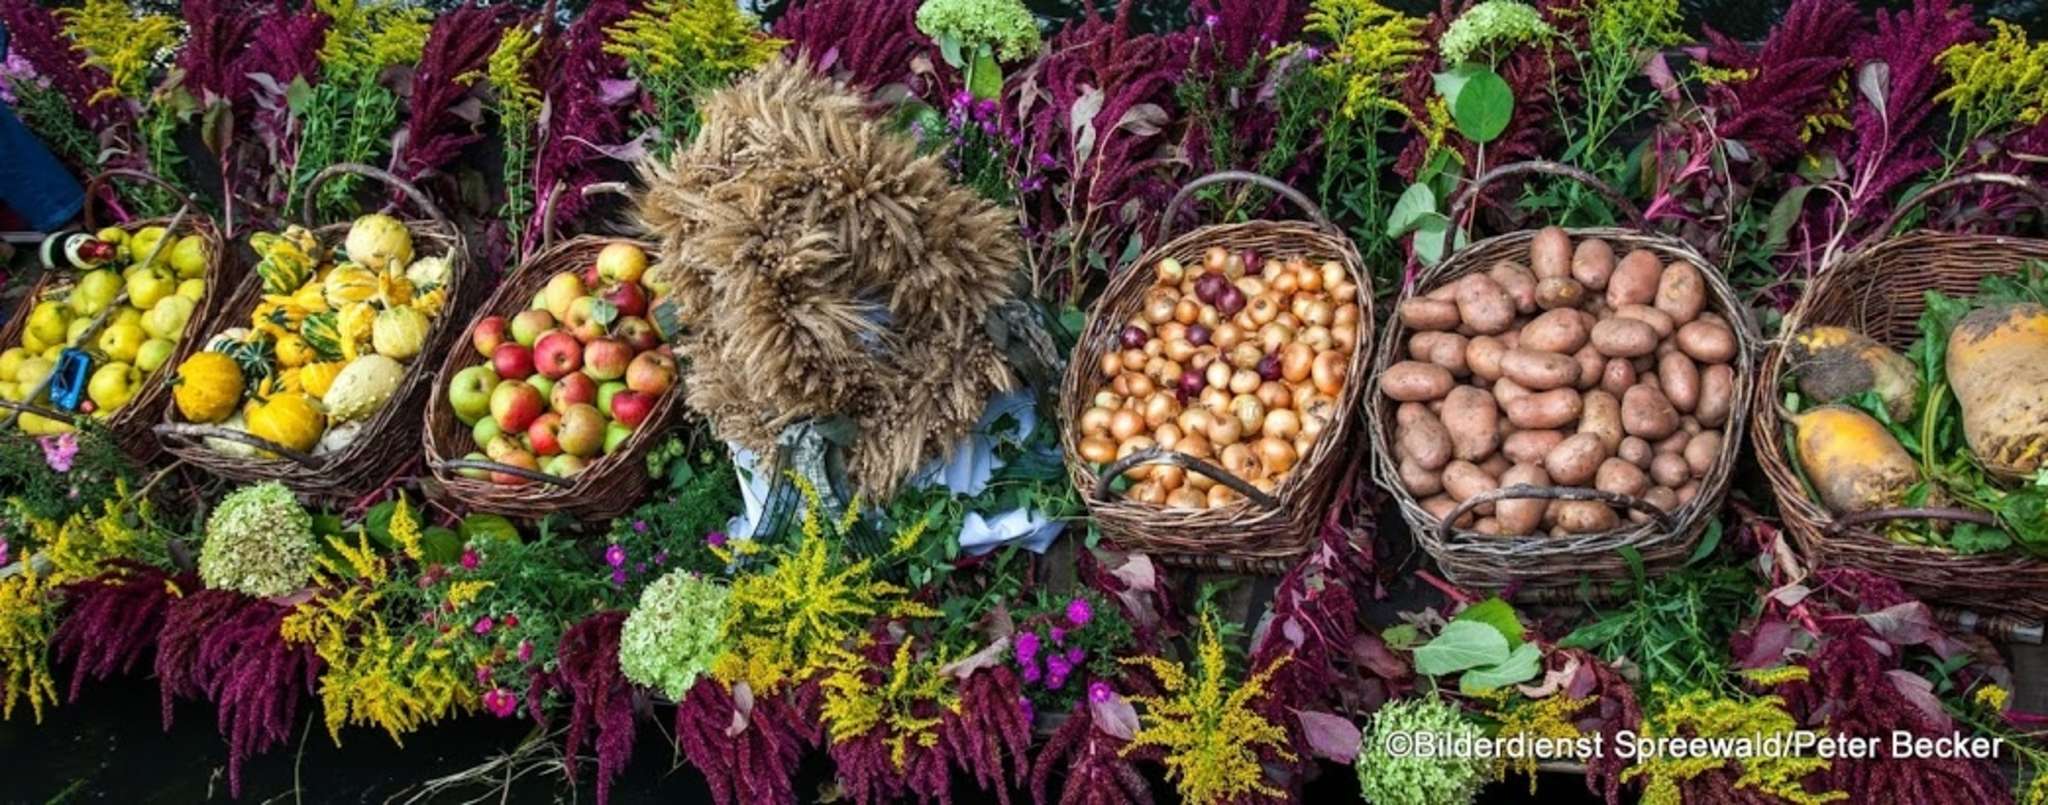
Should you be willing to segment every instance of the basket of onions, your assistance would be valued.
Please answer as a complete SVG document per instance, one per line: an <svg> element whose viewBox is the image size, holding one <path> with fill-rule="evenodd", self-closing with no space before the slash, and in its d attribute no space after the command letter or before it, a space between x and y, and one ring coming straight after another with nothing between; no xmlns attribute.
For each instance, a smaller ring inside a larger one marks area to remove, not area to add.
<svg viewBox="0 0 2048 805"><path fill-rule="evenodd" d="M1369 279L1353 246L1303 194L1256 173L1223 172L1192 181L1174 197L1161 224L1161 238L1169 237L1179 205L1201 187L1229 181L1256 184L1300 206L1313 223L1265 220L1202 227L1166 241L1113 279L1089 317L1062 387L1063 439L1070 475L1103 531L1120 547L1152 553L1167 562L1238 572L1278 573L1309 548L1338 478L1349 463L1344 450L1361 392L1373 331Z"/></svg>

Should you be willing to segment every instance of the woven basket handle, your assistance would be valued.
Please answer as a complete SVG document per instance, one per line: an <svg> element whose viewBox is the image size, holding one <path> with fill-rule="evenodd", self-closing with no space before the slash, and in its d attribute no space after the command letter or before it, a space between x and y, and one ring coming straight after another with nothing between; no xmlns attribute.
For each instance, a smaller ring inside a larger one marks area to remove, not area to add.
<svg viewBox="0 0 2048 805"><path fill-rule="evenodd" d="M1094 497L1105 501L1113 499L1114 491L1111 487L1113 481L1137 465L1158 463L1170 464L1204 475L1243 495L1264 509L1277 510L1281 505L1277 498L1252 485L1222 467L1187 454L1158 447L1153 447L1136 451L1107 465L1099 472Z"/></svg>
<svg viewBox="0 0 2048 805"><path fill-rule="evenodd" d="M1465 213L1486 186L1509 177L1527 174L1539 174L1571 179L1593 190L1621 212L1635 229L1645 229L1640 209L1624 195L1589 172L1557 162L1544 160L1530 160L1501 165L1481 174L1454 201L1449 211L1449 218L1454 224L1462 220Z"/></svg>
<svg viewBox="0 0 2048 805"><path fill-rule="evenodd" d="M1303 193L1284 183L1264 175L1245 171L1230 170L1207 174L1187 183L1173 197L1162 214L1157 239L1161 242L1169 241L1177 218L1177 213L1194 192L1204 187L1217 184L1241 183L1254 185L1287 199L1303 211L1316 226L1341 237L1343 233L1334 226L1319 207Z"/></svg>
<svg viewBox="0 0 2048 805"><path fill-rule="evenodd" d="M559 237L555 219L559 198L566 188L559 181L552 189L543 203L541 214L541 247L545 248L553 244ZM609 181L588 184L581 189L580 193L585 199L599 195L613 194L630 198L630 190L625 182Z"/></svg>
<svg viewBox="0 0 2048 805"><path fill-rule="evenodd" d="M358 163L337 163L323 169L314 175L305 188L305 201L301 208L304 225L311 230L319 225L315 220L318 192L326 182L343 175L354 175L378 181L390 186L412 201L424 215L452 236L460 237L460 232L430 197L412 183L386 170Z"/></svg>
<svg viewBox="0 0 2048 805"><path fill-rule="evenodd" d="M250 433L204 424L167 422L153 426L152 430L160 436L202 446L205 438L216 438L236 442L263 450L293 462L309 470L319 471L325 468L323 462L307 454L281 445Z"/></svg>
<svg viewBox="0 0 2048 805"><path fill-rule="evenodd" d="M125 168L112 168L93 175L84 186L83 197L82 221L86 230L90 232L100 229L95 212L96 206L92 202L107 183L116 178L130 179L155 186L180 199L186 208L198 209L201 205L196 197L177 187L156 174L141 170Z"/></svg>
<svg viewBox="0 0 2048 805"><path fill-rule="evenodd" d="M1877 237L1887 237L1895 233L1906 217L1934 197L1952 190L1978 185L1992 184L2003 185L2013 188L2030 197L2036 205L2048 210L2048 191L2029 178L2013 174L1997 172L1975 172L1955 176L1924 188L1903 200L1885 221L1877 233Z"/></svg>
<svg viewBox="0 0 2048 805"><path fill-rule="evenodd" d="M1671 531L1673 524L1667 512L1648 501L1632 496L1595 489L1576 487L1537 486L1523 483L1486 491L1465 499L1443 517L1438 524L1440 538L1447 543L1452 538L1456 522L1481 505L1509 499L1533 499L1599 502L1643 512L1655 520L1660 530Z"/></svg>
<svg viewBox="0 0 2048 805"><path fill-rule="evenodd" d="M433 462L436 468L453 470L470 469L484 470L512 475L528 480L548 484L565 489L574 487L574 482L562 477L534 470L487 460L467 459L452 459Z"/></svg>
<svg viewBox="0 0 2048 805"><path fill-rule="evenodd" d="M1823 530L1831 536L1849 528L1870 523L1901 519L1915 519L1973 523L1994 527L2000 525L1995 517L1987 513L1964 509L1937 507L1909 507L1880 509L1853 513L1828 521Z"/></svg>

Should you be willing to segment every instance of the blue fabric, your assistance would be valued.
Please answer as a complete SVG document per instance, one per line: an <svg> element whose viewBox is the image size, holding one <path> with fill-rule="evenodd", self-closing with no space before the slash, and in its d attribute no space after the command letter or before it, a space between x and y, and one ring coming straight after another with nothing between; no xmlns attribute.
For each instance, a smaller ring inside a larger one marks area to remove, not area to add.
<svg viewBox="0 0 2048 805"><path fill-rule="evenodd" d="M83 202L83 189L57 158L20 122L11 106L0 104L0 202L27 221L32 228L44 231L56 230L79 213ZM0 60L5 58L7 34L4 25L0 25Z"/></svg>

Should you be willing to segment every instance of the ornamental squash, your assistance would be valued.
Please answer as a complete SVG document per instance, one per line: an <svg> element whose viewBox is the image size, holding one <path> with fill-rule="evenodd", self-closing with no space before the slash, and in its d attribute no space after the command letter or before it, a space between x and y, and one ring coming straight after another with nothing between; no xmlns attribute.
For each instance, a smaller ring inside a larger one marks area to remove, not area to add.
<svg viewBox="0 0 2048 805"><path fill-rule="evenodd" d="M361 264L373 270L382 270L389 267L400 271L411 262L413 253L411 233L402 222L389 215L374 213L359 217L351 226L344 240L344 247L350 260Z"/></svg>
<svg viewBox="0 0 2048 805"><path fill-rule="evenodd" d="M259 233L251 237L251 245L262 257L254 270L262 280L265 294L288 294L297 290L311 278L316 267L315 261L295 244L270 233Z"/></svg>
<svg viewBox="0 0 2048 805"><path fill-rule="evenodd" d="M413 298L415 289L413 283L396 271L387 271L378 277L378 289L375 301L380 305L387 308L410 304Z"/></svg>
<svg viewBox="0 0 2048 805"><path fill-rule="evenodd" d="M318 356L305 339L299 333L287 333L276 340L274 349L280 366L287 369L296 368L316 360Z"/></svg>
<svg viewBox="0 0 2048 805"><path fill-rule="evenodd" d="M323 397L323 403L337 422L346 422L369 417L383 407L395 393L404 373L404 367L390 357L378 354L368 354L352 360L332 382Z"/></svg>
<svg viewBox="0 0 2048 805"><path fill-rule="evenodd" d="M325 417L312 399L301 393L281 392L269 396L250 407L246 413L247 428L251 434L286 448L301 452L308 452L317 444L325 429Z"/></svg>
<svg viewBox="0 0 2048 805"><path fill-rule="evenodd" d="M401 360L406 360L418 355L424 346L429 326L428 318L413 307L398 306L384 310L375 317L373 329L373 346L378 354Z"/></svg>
<svg viewBox="0 0 2048 805"><path fill-rule="evenodd" d="M436 287L431 290L414 297L411 306L430 318L438 317L444 308L447 300L448 291L447 287Z"/></svg>
<svg viewBox="0 0 2048 805"><path fill-rule="evenodd" d="M241 458L258 458L258 449L242 442L224 438L208 437L203 440L203 444L211 451L224 455ZM246 421L242 413L237 412L219 424L223 429L247 433Z"/></svg>
<svg viewBox="0 0 2048 805"><path fill-rule="evenodd" d="M225 352L251 339L255 333L247 328L236 327L223 330L210 338L205 344L203 350L211 352Z"/></svg>
<svg viewBox="0 0 2048 805"><path fill-rule="evenodd" d="M272 377L276 373L275 357L271 341L266 338L259 337L249 340L226 344L216 351L232 359L240 370L246 383L255 383Z"/></svg>
<svg viewBox="0 0 2048 805"><path fill-rule="evenodd" d="M336 360L326 360L307 364L299 368L298 375L301 388L306 394L319 398L324 398L334 381L346 366L347 362Z"/></svg>
<svg viewBox="0 0 2048 805"><path fill-rule="evenodd" d="M220 352L200 352L191 356L179 366L174 380L173 399L181 414L189 421L200 423L216 423L231 417L243 394L245 382L239 367L229 356Z"/></svg>
<svg viewBox="0 0 2048 805"><path fill-rule="evenodd" d="M301 326L299 335L316 356L315 360L332 361L340 359L343 355L342 338L337 326L337 315L331 312L309 315Z"/></svg>
<svg viewBox="0 0 2048 805"><path fill-rule="evenodd" d="M379 294L379 278L376 273L359 265L343 264L332 269L323 282L324 298L331 308L340 309L355 303L368 301Z"/></svg>
<svg viewBox="0 0 2048 805"><path fill-rule="evenodd" d="M445 287L452 279L452 265L447 256L429 256L417 259L405 269L405 276L416 288L427 290Z"/></svg>

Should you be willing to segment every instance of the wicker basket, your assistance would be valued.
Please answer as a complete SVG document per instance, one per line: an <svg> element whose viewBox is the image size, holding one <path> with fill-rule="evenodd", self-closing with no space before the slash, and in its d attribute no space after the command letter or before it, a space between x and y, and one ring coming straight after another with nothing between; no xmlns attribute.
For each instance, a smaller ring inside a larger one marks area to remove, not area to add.
<svg viewBox="0 0 2048 805"><path fill-rule="evenodd" d="M1994 523L1986 513L1960 509L1899 509L1875 511L1836 518L1814 500L1785 450L1786 423L1779 399L1785 356L1775 342L1763 357L1753 431L1756 453L1775 495L1783 521L1810 566L1838 566L1870 571L1898 580L1917 595L1989 616L2012 615L2037 620L2048 616L2048 562L2013 553L1970 555L1892 541L1871 527L1887 520L1911 518ZM2000 236L1938 233L1924 230L1870 242L1821 270L1783 324L1786 334L1813 325L1836 325L1854 329L1901 351L1918 337L1916 322L1925 308L1923 293L1932 290L1959 297L1973 296L1981 278L2014 273L2029 262L2048 260L2048 241ZM1901 204L1880 232L1891 233L1907 214L1932 195L1965 186L1993 183L2011 185L2044 200L2048 194L2025 178L2001 174L1969 174L1937 183Z"/></svg>
<svg viewBox="0 0 2048 805"><path fill-rule="evenodd" d="M214 331L222 314L252 292L239 268L242 263L231 255L217 225L200 210L198 200L186 196L186 201L172 216L124 222L122 227L164 226L169 233L198 234L208 246L209 262L202 274L208 291L188 320L172 356L157 370L144 379L130 402L101 423L126 452L146 464L163 450L149 430L160 418L172 395L166 379L175 367L202 345L206 336ZM0 348L20 342L28 316L37 301L66 288L75 279L63 269L51 269L31 288L19 309L0 331ZM183 192L153 174L127 169L113 169L92 177L85 185L83 222L87 232L100 229L90 200L100 197L103 186L114 178L131 179L155 185L181 197ZM22 402L0 400L0 419L10 426L17 415L25 412L76 424L89 417ZM90 343L105 325L105 313L80 335L80 342ZM169 247L175 240L167 236L159 242L159 251ZM126 300L125 290L118 299Z"/></svg>
<svg viewBox="0 0 2048 805"><path fill-rule="evenodd" d="M479 447L474 443L470 427L460 423L446 399L447 380L463 369L483 362L474 352L458 342L451 347L432 389L424 417L426 458L442 494L477 511L532 518L558 512L584 520L604 520L627 512L646 495L651 482L644 455L680 409L680 384L663 393L648 418L617 448L569 479L489 461L460 458ZM655 245L641 241L585 235L544 248L503 281L464 332L488 315L510 315L526 308L528 302L557 272L589 266L601 250L613 242L631 242L652 254ZM489 470L525 478L533 483L509 485L462 476L459 469Z"/></svg>
<svg viewBox="0 0 2048 805"><path fill-rule="evenodd" d="M1634 549L1648 575L1684 562L1709 522L1716 516L1739 451L1750 398L1756 337L1740 300L1722 277L1697 251L1678 240L1636 229L1586 228L1568 230L1574 241L1598 237L1614 245L1617 253L1647 248L1666 261L1687 260L1700 269L1711 293L1710 308L1728 319L1739 346L1733 367L1735 379L1734 399L1717 462L1693 499L1669 514L1640 499L1593 489L1516 485L1473 496L1441 520L1426 511L1400 481L1392 441L1396 404L1379 392L1379 377L1402 355L1409 333L1398 317L1390 317L1373 366L1369 415L1376 479L1394 498L1417 540L1454 583L1493 590L1513 587L1523 600L1560 600L1578 594L1590 580L1592 595L1605 596L1609 582L1627 581L1634 572L1622 548ZM1528 498L1597 501L1643 513L1647 517L1608 532L1560 537L1541 535L1510 537L1485 535L1452 526L1466 513L1485 502ZM1421 274L1403 301L1472 273L1483 271L1499 260L1525 261L1535 231L1522 231L1474 242ZM1479 177L1454 206L1453 221L1484 186L1509 176L1536 173L1572 178L1590 186L1640 227L1641 215L1627 199L1586 172L1556 163L1526 162L1501 166Z"/></svg>
<svg viewBox="0 0 2048 805"><path fill-rule="evenodd" d="M1202 177L1183 187L1168 206L1160 228L1162 239L1172 231L1176 211L1194 191L1214 183L1241 182L1260 186L1299 205L1315 223L1261 221L1200 227L1150 250L1114 278L1094 308L1065 374L1061 396L1062 440L1070 476L1102 530L1120 547L1150 553L1170 564L1231 572L1271 574L1282 572L1311 546L1338 476L1344 471L1351 431L1373 333L1371 280L1352 244L1307 197L1281 183L1252 173L1224 172ZM1154 277L1148 267L1168 257L1196 266L1213 246L1281 257L1303 256L1313 262L1338 260L1358 287L1361 317L1345 385L1337 402L1340 413L1276 491L1269 496L1215 464L1180 453L1156 449L1137 451L1099 470L1080 457L1073 427L1099 384L1093 373L1105 352L1115 349L1120 328L1138 311ZM1169 463L1210 477L1242 494L1245 499L1213 510L1173 509L1120 499L1110 485L1119 475L1140 464Z"/></svg>
<svg viewBox="0 0 2048 805"><path fill-rule="evenodd" d="M391 399L366 422L360 434L346 448L311 456L246 433L216 426L183 422L175 407L167 408L155 430L169 451L218 475L241 481L278 481L303 495L323 500L348 501L380 487L418 455L418 408L426 403L433 365L426 357L446 351L474 308L469 251L460 232L416 186L380 169L357 164L338 164L322 170L307 184L306 223L323 242L332 243L347 234L349 222L314 227L314 196L329 179L349 173L388 183L418 207L425 218L404 221L415 243L415 255L447 254L451 273L446 308L433 320L421 357L411 362ZM270 453L271 457L247 458L218 453L204 444L211 437L255 446ZM260 300L260 292L236 299L241 304L226 313L234 321L246 320Z"/></svg>

